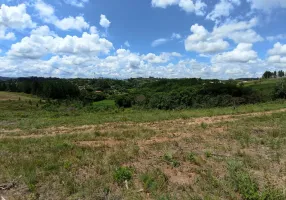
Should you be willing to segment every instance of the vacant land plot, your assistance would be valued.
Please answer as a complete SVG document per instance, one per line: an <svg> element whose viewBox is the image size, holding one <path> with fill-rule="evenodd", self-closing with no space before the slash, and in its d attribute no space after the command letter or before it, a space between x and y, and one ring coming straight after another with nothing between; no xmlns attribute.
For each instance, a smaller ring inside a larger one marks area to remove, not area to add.
<svg viewBox="0 0 286 200"><path fill-rule="evenodd" d="M26 94L22 93L16 93L6 92L0 91L0 101L16 100L35 100L36 98L31 95Z"/></svg>
<svg viewBox="0 0 286 200"><path fill-rule="evenodd" d="M230 108L175 111L149 111L119 110L115 112L104 112L90 113L68 108L57 110L47 109L38 102L29 103L17 100L18 101L1 101L2 114L0 116L0 198L11 199L255 199L286 199L286 112L284 102L277 102L257 105L243 106L234 111Z"/></svg>

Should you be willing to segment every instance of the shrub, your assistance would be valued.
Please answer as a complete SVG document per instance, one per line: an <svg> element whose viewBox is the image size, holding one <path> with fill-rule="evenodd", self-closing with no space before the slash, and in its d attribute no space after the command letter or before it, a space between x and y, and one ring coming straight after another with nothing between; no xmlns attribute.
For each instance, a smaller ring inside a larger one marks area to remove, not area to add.
<svg viewBox="0 0 286 200"><path fill-rule="evenodd" d="M115 102L118 107L128 108L132 106L132 99L130 95L120 95L116 97Z"/></svg>
<svg viewBox="0 0 286 200"><path fill-rule="evenodd" d="M130 168L124 167L118 167L120 168L116 169L113 176L114 176L114 180L118 183L121 184L125 181L127 180L127 181L131 180L132 176L132 172Z"/></svg>
<svg viewBox="0 0 286 200"><path fill-rule="evenodd" d="M179 167L180 166L180 162L176 160L175 160L171 154L165 154L164 157L163 157L166 162L174 167Z"/></svg>
<svg viewBox="0 0 286 200"><path fill-rule="evenodd" d="M142 181L144 189L146 192L150 192L161 191L165 189L166 189L168 180L167 176L159 169L154 169L156 170L150 171L141 175L140 180Z"/></svg>

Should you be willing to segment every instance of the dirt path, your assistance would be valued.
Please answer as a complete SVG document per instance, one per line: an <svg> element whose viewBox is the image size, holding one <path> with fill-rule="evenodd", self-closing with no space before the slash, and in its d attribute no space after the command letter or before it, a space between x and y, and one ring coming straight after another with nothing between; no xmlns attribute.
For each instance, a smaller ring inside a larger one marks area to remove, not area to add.
<svg viewBox="0 0 286 200"><path fill-rule="evenodd" d="M89 133L95 131L102 133L110 132L116 130L129 130L135 127L140 128L146 128L156 130L162 130L176 127L179 128L183 126L189 126L203 124L212 124L216 123L234 121L247 117L253 117L257 116L270 115L276 113L286 112L286 108L283 109L270 111L249 113L244 114L230 115L225 115L209 117L205 117L185 119L167 120L163 121L151 122L139 123L131 122L107 123L96 125L86 125L74 127L54 127L42 129L35 130L35 133L31 134L31 133L27 134L24 130L17 129L13 130L6 130L4 129L0 130L0 139L12 138L15 139L38 138L49 136L53 137L58 135L80 133ZM155 137L143 142L147 144L155 142L175 140L179 139L178 136L173 138L168 137L164 137L159 138ZM102 141L102 143L108 144L113 142L108 142ZM184 135L179 133L180 137L184 137ZM100 141L93 142L98 145ZM88 145L87 141L82 143L84 143ZM114 142L118 144L121 142Z"/></svg>

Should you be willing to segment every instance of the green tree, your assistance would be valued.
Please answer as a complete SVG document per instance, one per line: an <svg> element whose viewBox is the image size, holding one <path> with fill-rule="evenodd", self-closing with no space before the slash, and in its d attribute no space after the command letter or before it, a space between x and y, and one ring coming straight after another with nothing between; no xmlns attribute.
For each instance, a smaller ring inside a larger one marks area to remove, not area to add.
<svg viewBox="0 0 286 200"><path fill-rule="evenodd" d="M263 78L268 79L272 77L273 75L273 73L269 71L268 71L264 72L264 73L262 77Z"/></svg>
<svg viewBox="0 0 286 200"><path fill-rule="evenodd" d="M284 71L280 70L279 72L278 70L278 77L284 77L285 75Z"/></svg>

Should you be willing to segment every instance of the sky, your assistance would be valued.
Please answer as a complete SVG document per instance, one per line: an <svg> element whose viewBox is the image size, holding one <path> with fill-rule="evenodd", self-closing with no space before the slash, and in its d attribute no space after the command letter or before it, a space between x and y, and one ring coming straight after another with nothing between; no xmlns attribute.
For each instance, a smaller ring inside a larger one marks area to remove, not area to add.
<svg viewBox="0 0 286 200"><path fill-rule="evenodd" d="M96 78L101 77L121 79L140 77L187 78L215 78L220 79L261 77L264 71L286 70L286 0L0 0L0 76L11 77L37 76L46 77L79 78Z"/></svg>

